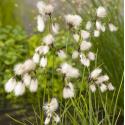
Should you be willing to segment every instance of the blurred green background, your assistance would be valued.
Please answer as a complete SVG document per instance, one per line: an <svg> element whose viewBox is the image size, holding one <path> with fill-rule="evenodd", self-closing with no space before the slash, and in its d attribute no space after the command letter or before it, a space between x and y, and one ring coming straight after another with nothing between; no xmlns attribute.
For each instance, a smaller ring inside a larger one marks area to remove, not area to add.
<svg viewBox="0 0 125 125"><path fill-rule="evenodd" d="M33 33L36 31L36 22L35 18L37 15L36 5L37 0L1 0L0 3L0 109L7 109L11 107L17 107L21 105L34 104L36 99L37 94L30 94L27 92L24 96L17 99L13 94L6 94L4 90L4 85L7 80L13 75L13 68L16 63L21 62L28 58L32 56L35 47L40 45L40 40L43 35L37 34L39 35ZM84 1L83 5L81 10L77 10L73 1L67 0L66 2L58 1L59 7L62 6L61 14L63 15L66 11L75 13L76 12L80 14L83 18L85 23L92 17L91 12L100 5L103 5L107 7L110 13L109 16L110 20L116 25L118 26L118 31L114 33L107 31L98 38L92 40L94 48L95 53L98 49L98 64L103 64L102 67L109 76L116 89L116 92L120 84L123 75L124 67L123 63L124 61L124 33L123 10L123 0L94 0ZM123 98L124 94L123 85L122 83L122 89L120 92L120 96L118 102L118 108L124 109L124 102ZM54 14L58 16L58 12ZM50 1L53 2L53 0Z"/></svg>

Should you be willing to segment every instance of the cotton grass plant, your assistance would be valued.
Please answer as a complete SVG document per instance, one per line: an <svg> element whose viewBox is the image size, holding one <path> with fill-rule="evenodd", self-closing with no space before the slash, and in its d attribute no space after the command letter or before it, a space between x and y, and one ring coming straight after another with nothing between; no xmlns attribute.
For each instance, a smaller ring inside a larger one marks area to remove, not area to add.
<svg viewBox="0 0 125 125"><path fill-rule="evenodd" d="M38 110L33 107L36 121L30 124L39 124L43 125L54 124L60 124L64 125L68 124L79 125L77 124L94 125L101 125L105 124L112 125L117 124L119 113L116 117L116 110L119 93L121 89L122 82L123 78L121 81L120 87L119 87L115 105L113 105L114 98L115 92L115 88L111 82L109 76L101 69L101 65L97 65L97 58L98 54L92 51L93 43L91 40L98 37L106 31L115 32L119 29L115 24L108 22L105 23L105 19L107 16L108 12L106 8L100 5L96 10L94 15L96 15L96 20L93 21L89 20L86 23L85 27L82 26L82 22L83 20L81 16L77 14L67 14L63 16L65 22L65 26L66 38L62 41L56 41L58 37L61 33L60 25L56 22L53 21L53 14L56 9L53 5L45 3L41 1L37 3L39 15L37 17L37 30L42 33L47 27L48 32L46 36L43 36L41 45L36 48L33 57L27 60L22 63L17 64L14 68L14 72L15 76L11 78L5 85L5 89L7 93L14 92L15 96L22 96L28 88L31 93L37 92L42 98L44 100L38 102L39 111L35 111ZM61 93L61 97L58 96L58 93L55 94L54 89L54 83L56 80L59 81L60 86L62 86ZM45 76L45 81L38 82L37 74L40 69L42 70L42 74L38 74L44 76ZM114 92L111 102L111 107L108 103L108 95L111 91L112 94L114 90ZM44 92L41 96L39 88L40 84L45 84ZM21 122L9 116L16 122L20 124L26 124L25 121Z"/></svg>

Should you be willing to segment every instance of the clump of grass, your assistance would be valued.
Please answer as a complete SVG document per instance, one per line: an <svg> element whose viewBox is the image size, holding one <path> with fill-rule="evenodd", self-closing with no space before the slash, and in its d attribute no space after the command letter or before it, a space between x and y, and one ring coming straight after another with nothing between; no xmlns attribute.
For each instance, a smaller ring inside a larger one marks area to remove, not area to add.
<svg viewBox="0 0 125 125"><path fill-rule="evenodd" d="M118 121L122 112L121 109L117 110L117 106L118 100L123 82L123 77L119 86L118 91L114 91L111 103L109 103L108 99L109 93L102 94L100 91L95 94L93 94L89 91L85 93L80 95L75 98L63 101L62 103L62 100L59 100L59 111L61 120L60 125L68 124L78 125L76 124L85 125L91 124L94 125L101 125L105 124L112 125L117 125L118 123ZM43 101L39 100L39 96L38 98L38 102L37 107L35 104L33 107L31 112L34 112L34 114L31 119L29 118L28 117L21 121L16 119L9 115L6 116L10 117L15 123L22 125L28 125L29 123L32 125L43 125L44 123L43 119L45 118L44 115L43 111L42 106L44 103L44 99ZM115 97L116 94L116 99ZM43 98L45 98L44 96ZM52 124L54 125L54 123ZM114 102L116 103L113 103Z"/></svg>

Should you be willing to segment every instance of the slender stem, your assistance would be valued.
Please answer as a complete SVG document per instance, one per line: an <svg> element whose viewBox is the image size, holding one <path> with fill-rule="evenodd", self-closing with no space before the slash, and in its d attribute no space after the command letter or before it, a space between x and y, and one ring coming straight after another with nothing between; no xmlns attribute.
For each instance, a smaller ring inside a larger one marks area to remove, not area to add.
<svg viewBox="0 0 125 125"><path fill-rule="evenodd" d="M52 91L53 91L54 77L54 69L55 65L54 67L55 63L55 55L54 42L52 45L52 78L50 79L52 79L51 83ZM51 32L51 25L53 21L52 22L52 17L50 15L50 21L49 28L49 32ZM52 93L53 95L53 92Z"/></svg>
<svg viewBox="0 0 125 125"><path fill-rule="evenodd" d="M46 92L47 82L47 73L45 69L44 74L45 78L44 76L45 80L44 79L45 83L45 86L43 96L43 106L44 104ZM42 111L42 122L43 124L44 117L44 113Z"/></svg>
<svg viewBox="0 0 125 125"><path fill-rule="evenodd" d="M67 34L66 47L66 53L68 53L68 46L69 40L70 30L69 28Z"/></svg>
<svg viewBox="0 0 125 125"><path fill-rule="evenodd" d="M49 19L49 27L48 30L50 34L51 32L51 30L52 18L50 14Z"/></svg>
<svg viewBox="0 0 125 125"><path fill-rule="evenodd" d="M53 59L52 59L52 91L53 91L53 84L54 84L54 67L56 67L54 66L56 64L54 63L55 62L55 54L53 49L53 55L52 55L53 57L52 57ZM52 94L54 93L52 92ZM54 48L53 48L54 49Z"/></svg>
<svg viewBox="0 0 125 125"><path fill-rule="evenodd" d="M85 72L85 67L83 68L82 79L81 84L83 84ZM82 87L80 87L80 96L78 97L81 97Z"/></svg>
<svg viewBox="0 0 125 125"><path fill-rule="evenodd" d="M89 125L92 125L92 105L91 96L91 92L89 88Z"/></svg>
<svg viewBox="0 0 125 125"><path fill-rule="evenodd" d="M115 102L114 111L113 109L113 114L112 125L114 124L115 116L117 107L118 99L122 86L124 83L123 84L124 77L124 73L123 73L120 85L118 90L117 95L115 99L116 101Z"/></svg>
<svg viewBox="0 0 125 125"><path fill-rule="evenodd" d="M40 94L38 90L37 96L38 102L38 106L40 117L40 124L42 125L42 114L41 109L40 98Z"/></svg>
<svg viewBox="0 0 125 125"><path fill-rule="evenodd" d="M49 33L51 33L51 29L52 19L51 15L49 15L49 28L48 29ZM47 88L48 88L48 102L50 102L50 98L49 89L49 84Z"/></svg>
<svg viewBox="0 0 125 125"><path fill-rule="evenodd" d="M15 122L21 125L26 125L26 123L24 123L20 121L19 121L12 117L8 114L6 115Z"/></svg>
<svg viewBox="0 0 125 125"><path fill-rule="evenodd" d="M102 105L104 109L107 122L108 122L108 125L111 125L111 123L108 112L105 105L104 101L101 94L100 90L99 89L99 93Z"/></svg>

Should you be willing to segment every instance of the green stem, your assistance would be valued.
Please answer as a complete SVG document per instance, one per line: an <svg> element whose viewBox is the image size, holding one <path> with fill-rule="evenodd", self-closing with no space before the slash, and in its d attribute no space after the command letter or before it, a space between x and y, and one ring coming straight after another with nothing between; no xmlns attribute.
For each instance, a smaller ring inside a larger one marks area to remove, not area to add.
<svg viewBox="0 0 125 125"><path fill-rule="evenodd" d="M92 105L91 96L91 92L89 88L88 92L89 90L89 124L92 125Z"/></svg>
<svg viewBox="0 0 125 125"><path fill-rule="evenodd" d="M54 50L53 50L53 55L52 56L53 56L53 59L52 59L52 91L53 91L53 84L54 84L54 67L55 67L55 63L54 62L55 62L55 56L54 55L55 55ZM53 95L53 92L52 92ZM54 49L54 48L53 48Z"/></svg>
<svg viewBox="0 0 125 125"><path fill-rule="evenodd" d="M45 81L44 79L45 83L45 86L43 96L43 106L44 104L46 92L47 82L47 74L45 69L44 74ZM43 124L44 117L44 113L42 111L42 122Z"/></svg>
<svg viewBox="0 0 125 125"><path fill-rule="evenodd" d="M111 124L109 116L107 109L103 100L103 98L99 89L99 93L101 101L102 104L105 112L105 116L107 120L108 124L108 125L112 125Z"/></svg>
<svg viewBox="0 0 125 125"><path fill-rule="evenodd" d="M85 70L86 68L84 66L82 76L82 83L81 83L82 85L84 80ZM80 89L80 96L81 94L81 87Z"/></svg>
<svg viewBox="0 0 125 125"><path fill-rule="evenodd" d="M49 19L49 26L48 30L49 28L49 33L51 33L51 30L52 18L50 14ZM50 98L49 89L49 84L48 86L48 102L50 102Z"/></svg>
<svg viewBox="0 0 125 125"><path fill-rule="evenodd" d="M115 99L116 99L114 108L113 113L112 125L114 124L115 116L117 107L118 99L122 86L123 83L124 85L123 81L124 77L124 73L123 73L120 85L118 90L117 95Z"/></svg>
<svg viewBox="0 0 125 125"><path fill-rule="evenodd" d="M66 47L66 53L68 53L68 45L70 32L69 28L67 34Z"/></svg>

